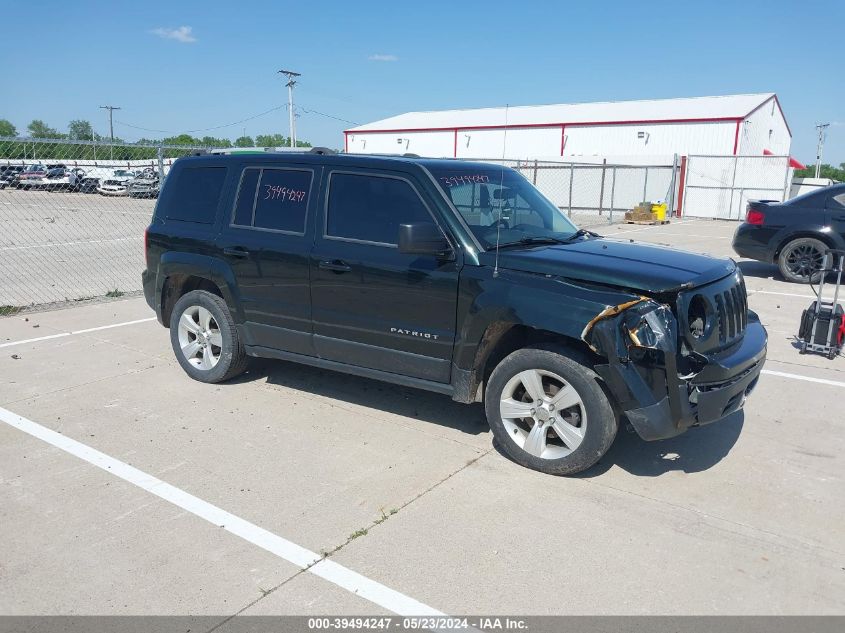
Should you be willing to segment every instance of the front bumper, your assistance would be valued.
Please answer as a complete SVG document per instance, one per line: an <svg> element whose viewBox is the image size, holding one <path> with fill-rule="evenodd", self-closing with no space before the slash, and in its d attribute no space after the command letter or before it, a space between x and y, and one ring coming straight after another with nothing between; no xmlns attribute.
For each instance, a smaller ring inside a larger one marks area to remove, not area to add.
<svg viewBox="0 0 845 633"><path fill-rule="evenodd" d="M741 341L731 348L709 357L707 365L691 379L684 379L664 368L640 366L633 362L602 365L595 367L612 392L631 425L644 440L658 440L676 436L691 427L704 425L720 420L742 408L747 397L756 385L766 357L767 334L755 313L749 313L748 326Z"/></svg>

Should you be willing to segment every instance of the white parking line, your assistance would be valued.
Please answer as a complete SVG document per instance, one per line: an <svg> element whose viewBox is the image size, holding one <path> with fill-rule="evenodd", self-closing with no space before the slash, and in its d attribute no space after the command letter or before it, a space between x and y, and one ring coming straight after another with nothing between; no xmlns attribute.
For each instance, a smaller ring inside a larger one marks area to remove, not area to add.
<svg viewBox="0 0 845 633"><path fill-rule="evenodd" d="M404 616L443 616L444 614L416 600L321 556L167 483L147 473L5 409L0 407L0 420L13 427L93 465L237 536L270 553L394 613Z"/></svg>
<svg viewBox="0 0 845 633"><path fill-rule="evenodd" d="M771 291L759 290L755 290L748 294L760 294L780 296L796 297L800 298L809 299L814 299L818 298L814 295L809 294L791 293ZM832 301L832 297L824 297L824 301Z"/></svg>
<svg viewBox="0 0 845 633"><path fill-rule="evenodd" d="M58 247L85 244L98 244L131 240L139 240L143 238L142 234L137 236L83 241L61 242L36 244L32 245L0 247L0 251L21 250L39 248Z"/></svg>
<svg viewBox="0 0 845 633"><path fill-rule="evenodd" d="M785 378L810 382L839 387L845 387L845 382L824 379L777 371L771 370L763 369L761 373Z"/></svg>
<svg viewBox="0 0 845 633"><path fill-rule="evenodd" d="M611 235L609 232L606 236L611 237L614 235L637 232L663 227L663 228L682 225L694 222L691 220L680 220L672 223L668 225L650 225L642 227L642 228L618 231L614 231Z"/></svg>
<svg viewBox="0 0 845 633"><path fill-rule="evenodd" d="M155 316L131 321L73 331L65 332L28 339L8 342L0 344L0 348L2 348L54 339L75 335L104 330L147 322L155 320Z"/></svg>

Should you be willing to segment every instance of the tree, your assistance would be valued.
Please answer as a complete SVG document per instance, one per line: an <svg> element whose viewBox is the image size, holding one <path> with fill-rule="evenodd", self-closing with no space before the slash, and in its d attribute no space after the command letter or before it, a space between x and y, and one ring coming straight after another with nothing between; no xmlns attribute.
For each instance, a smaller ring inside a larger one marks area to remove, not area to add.
<svg viewBox="0 0 845 633"><path fill-rule="evenodd" d="M255 140L256 146L265 147L288 147L290 144L290 138L277 133L275 134L268 134L256 135Z"/></svg>
<svg viewBox="0 0 845 633"><path fill-rule="evenodd" d="M217 138L209 136L206 136L201 139L200 144L207 147L222 148L228 148L233 146L230 140L225 138Z"/></svg>
<svg viewBox="0 0 845 633"><path fill-rule="evenodd" d="M83 120L71 120L68 126L68 138L75 140L86 140L90 141L94 138L94 134L92 126L90 122Z"/></svg>
<svg viewBox="0 0 845 633"><path fill-rule="evenodd" d="M256 146L251 136L241 136L234 141L234 147L251 147Z"/></svg>
<svg viewBox="0 0 845 633"><path fill-rule="evenodd" d="M34 138L60 138L65 135L60 134L57 130L51 128L41 120L32 120L27 127L31 137Z"/></svg>
<svg viewBox="0 0 845 633"><path fill-rule="evenodd" d="M281 134L275 133L273 134L256 135L255 140L255 145L261 147L290 147L290 138ZM296 140L296 147L313 147L308 141Z"/></svg>
<svg viewBox="0 0 845 633"><path fill-rule="evenodd" d="M17 131L14 125L9 121L5 119L0 119L0 136L17 136Z"/></svg>
<svg viewBox="0 0 845 633"><path fill-rule="evenodd" d="M196 146L201 144L201 140L194 137L189 134L181 134L179 135L162 139L162 143L168 145L183 145Z"/></svg>
<svg viewBox="0 0 845 633"><path fill-rule="evenodd" d="M840 182L845 182L845 163L840 163L839 169L827 164L822 164L820 170L819 176L822 178L828 178ZM808 165L807 169L794 171L794 177L799 178L811 178L815 177L815 165Z"/></svg>

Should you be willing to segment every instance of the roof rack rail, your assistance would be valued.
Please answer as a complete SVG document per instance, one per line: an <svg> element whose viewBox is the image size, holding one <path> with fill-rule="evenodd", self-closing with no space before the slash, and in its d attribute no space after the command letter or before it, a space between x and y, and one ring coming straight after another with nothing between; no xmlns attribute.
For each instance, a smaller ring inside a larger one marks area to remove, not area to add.
<svg viewBox="0 0 845 633"><path fill-rule="evenodd" d="M312 147L308 152L312 154L323 155L329 155L338 154L335 150L325 147Z"/></svg>

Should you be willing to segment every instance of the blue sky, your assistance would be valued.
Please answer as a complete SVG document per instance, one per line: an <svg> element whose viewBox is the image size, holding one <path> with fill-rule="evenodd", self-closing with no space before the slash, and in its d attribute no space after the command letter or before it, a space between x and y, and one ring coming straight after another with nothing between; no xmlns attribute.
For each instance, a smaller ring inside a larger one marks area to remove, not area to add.
<svg viewBox="0 0 845 633"><path fill-rule="evenodd" d="M73 2L45 0L35 7L16 3L4 7L4 32L0 42L0 118L9 118L21 131L35 117L63 130L71 118L89 119L100 133L107 133L106 115L98 105L117 104L115 134L128 140L166 135L132 128L126 124L174 133L232 123L286 103L286 91L276 70L287 67L303 73L294 98L301 109L297 135L315 144L340 147L346 123L319 114L362 123L413 110L695 96L772 91L778 94L793 132L793 155L806 162L815 160L815 122L831 122L824 162L845 162L845 85L841 80L845 2L615 2L453 2L347 2L322 1L217 3L209 1ZM288 133L287 112L283 109L235 126L194 133L231 137L269 132Z"/></svg>

